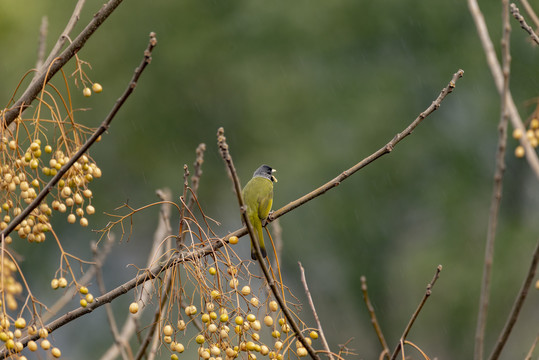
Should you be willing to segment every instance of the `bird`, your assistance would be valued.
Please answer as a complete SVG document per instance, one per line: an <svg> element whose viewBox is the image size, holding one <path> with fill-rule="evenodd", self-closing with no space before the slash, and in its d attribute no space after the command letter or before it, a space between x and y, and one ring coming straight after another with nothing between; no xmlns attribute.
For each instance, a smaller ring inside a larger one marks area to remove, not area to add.
<svg viewBox="0 0 539 360"><path fill-rule="evenodd" d="M264 243L262 228L262 221L267 218L272 207L273 199L273 183L278 181L273 175L276 170L267 165L261 165L254 173L252 177L242 190L242 197L246 206L246 214L256 234L262 255L266 257L267 255ZM256 251L251 243L251 258L256 261Z"/></svg>

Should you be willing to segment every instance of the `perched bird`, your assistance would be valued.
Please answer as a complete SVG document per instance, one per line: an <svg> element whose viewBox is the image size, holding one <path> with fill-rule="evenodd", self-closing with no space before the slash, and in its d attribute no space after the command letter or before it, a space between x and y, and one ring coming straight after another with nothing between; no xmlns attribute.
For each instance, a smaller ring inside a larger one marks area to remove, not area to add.
<svg viewBox="0 0 539 360"><path fill-rule="evenodd" d="M263 238L262 225L262 221L267 218L272 206L273 200L273 183L278 181L272 174L276 170L267 165L262 165L255 171L251 180L247 183L242 191L242 197L247 207L246 214L257 236L260 247L263 257L267 256ZM251 257L254 261L256 258L255 250L251 243Z"/></svg>

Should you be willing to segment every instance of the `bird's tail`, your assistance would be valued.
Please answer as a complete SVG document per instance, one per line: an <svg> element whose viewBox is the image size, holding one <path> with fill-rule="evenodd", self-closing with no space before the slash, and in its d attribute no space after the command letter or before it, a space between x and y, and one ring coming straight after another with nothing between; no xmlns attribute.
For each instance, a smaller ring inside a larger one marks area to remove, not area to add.
<svg viewBox="0 0 539 360"><path fill-rule="evenodd" d="M258 241L263 258L267 257L264 241L262 227L260 222L258 222L255 226L257 233ZM251 258L256 261L256 252L253 246L253 244L251 244Z"/></svg>

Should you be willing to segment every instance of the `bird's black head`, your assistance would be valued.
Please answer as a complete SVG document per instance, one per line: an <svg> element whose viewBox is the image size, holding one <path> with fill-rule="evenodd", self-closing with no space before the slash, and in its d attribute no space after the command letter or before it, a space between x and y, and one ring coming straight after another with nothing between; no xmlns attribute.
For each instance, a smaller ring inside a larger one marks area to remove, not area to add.
<svg viewBox="0 0 539 360"><path fill-rule="evenodd" d="M268 179L274 182L277 182L277 179L271 174L276 171L276 170L267 165L262 165L254 172L253 177L263 177Z"/></svg>

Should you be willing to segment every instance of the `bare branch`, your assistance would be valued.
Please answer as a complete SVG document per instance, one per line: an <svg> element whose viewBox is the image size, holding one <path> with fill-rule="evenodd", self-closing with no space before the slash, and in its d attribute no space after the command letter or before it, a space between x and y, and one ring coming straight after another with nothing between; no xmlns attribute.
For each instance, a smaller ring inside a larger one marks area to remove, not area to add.
<svg viewBox="0 0 539 360"><path fill-rule="evenodd" d="M96 141L108 128L114 117L134 90L140 76L146 67L151 61L151 53L157 43L155 33L151 33L148 46L144 53L144 57L141 63L135 72L127 88L120 98L116 102L110 112L93 134L79 150L69 160L45 186L33 201L15 218L8 225L0 234L2 239L10 234L16 226L26 218L31 212L35 208L39 205L63 176L73 165Z"/></svg>
<svg viewBox="0 0 539 360"><path fill-rule="evenodd" d="M41 68L42 65L44 60L46 47L46 43L48 28L48 20L47 16L43 16L40 28L39 37L38 48L36 66L37 69Z"/></svg>
<svg viewBox="0 0 539 360"><path fill-rule="evenodd" d="M532 256L532 260L527 274L516 298L503 330L500 335L493 351L488 360L494 360L498 359L518 318L520 312L536 273L539 262L539 240Z"/></svg>
<svg viewBox="0 0 539 360"><path fill-rule="evenodd" d="M503 24L503 36L501 41L502 53L504 87L501 96L500 121L498 127L499 132L498 145L496 157L496 168L494 176L494 183L490 208L485 251L485 255L478 316L476 328L475 339L474 360L483 360L484 339L486 323L488 311L490 291L490 284L494 252L494 246L503 186L503 177L505 169L505 163L504 158L506 150L507 136L507 129L509 114L507 107L507 101L509 93L509 86L510 64L511 59L510 50L510 35L511 29L509 19L509 4L508 0L503 0L503 12L502 16Z"/></svg>
<svg viewBox="0 0 539 360"><path fill-rule="evenodd" d="M448 94L454 89L456 81L463 76L464 70L458 70L453 76L449 83L441 92L435 101L412 122L408 127L398 134L388 143L377 151L349 169L342 172L339 176L304 196L294 201L274 212L268 216L268 223L275 219L332 189L359 170L386 154L390 153L399 142L412 133L413 130L428 116L440 107L441 103Z"/></svg>
<svg viewBox="0 0 539 360"><path fill-rule="evenodd" d="M387 357L389 359L390 354L388 345L382 332L373 308L368 296L367 287L366 277L361 275L361 284L362 284L361 288L363 295L364 300L371 319L371 322L374 328L378 338L382 346L382 354L380 355L380 359Z"/></svg>
<svg viewBox="0 0 539 360"><path fill-rule="evenodd" d="M528 32L531 38L535 43L539 45L539 36L536 34L531 26L527 24L523 16L521 15L519 10L514 3L511 3L510 7L511 13L516 20L519 21L521 28Z"/></svg>
<svg viewBox="0 0 539 360"><path fill-rule="evenodd" d="M39 93L53 76L80 50L91 36L117 7L121 4L122 0L109 0L94 16L90 22L85 28L61 54L42 65L48 70L41 73L38 77L34 78L30 85L12 107L0 113L0 120L4 129L8 127L33 101Z"/></svg>
<svg viewBox="0 0 539 360"><path fill-rule="evenodd" d="M69 35L80 18L80 14L84 5L87 0L78 0L76 5L70 18L59 38L45 61L45 64L51 64L54 58L56 58L60 52L61 49L69 38ZM48 66L43 68L37 66L38 72L38 76L45 72Z"/></svg>
<svg viewBox="0 0 539 360"><path fill-rule="evenodd" d="M334 358L326 339L317 313L307 284L304 268L302 266L301 262L297 262L300 268L301 276L301 281L304 287L305 292L310 306L314 316L320 335L323 347L327 353L330 359L334 360Z"/></svg>
<svg viewBox="0 0 539 360"><path fill-rule="evenodd" d="M529 0L520 0L521 5L522 4L528 15L530 17L534 24L537 30L538 28L539 30L539 19L538 17L530 5L528 1Z"/></svg>
<svg viewBox="0 0 539 360"><path fill-rule="evenodd" d="M431 295L432 289L438 278L442 269L442 265L438 265L434 276L430 283L427 285L427 289L422 300L418 306L416 310L412 316L401 337L399 343L394 351L392 357L391 355L391 360L395 360L400 350L402 350L402 346L405 341L407 336L419 314L419 313L426 302L429 296Z"/></svg>

